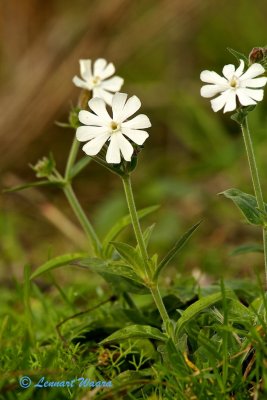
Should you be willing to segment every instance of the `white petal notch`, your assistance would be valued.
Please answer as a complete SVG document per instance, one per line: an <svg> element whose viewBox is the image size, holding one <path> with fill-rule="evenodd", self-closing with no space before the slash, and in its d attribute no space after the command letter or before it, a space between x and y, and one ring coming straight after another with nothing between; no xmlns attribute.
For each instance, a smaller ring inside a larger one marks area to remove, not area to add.
<svg viewBox="0 0 267 400"><path fill-rule="evenodd" d="M225 65L222 71L223 75L222 77L215 72L206 70L201 72L200 77L202 82L206 83L206 85L202 86L200 91L201 97L210 98L217 96L211 100L211 105L214 112L216 112L222 109L224 113L234 111L239 105L244 106L252 105L256 104L263 99L263 88L267 82L267 78L262 76L265 72L265 68L260 64L256 63L252 64L244 73L244 61L240 59L240 64L237 69L233 64Z"/></svg>
<svg viewBox="0 0 267 400"><path fill-rule="evenodd" d="M130 162L134 152L134 145L142 146L149 135L144 129L151 127L151 123L148 117L143 114L139 114L132 118L129 118L138 111L141 106L141 102L137 96L133 96L127 99L127 94L118 92L113 96L112 103L112 118L108 113L105 102L102 98L93 98L88 102L89 107L93 112L82 110L79 114L79 120L83 125L78 128L76 132L76 139L82 142L88 142L83 145L83 151L90 156L96 156L106 144L108 146L106 156L107 163L114 164L119 164L123 160ZM96 67L105 70L105 65L103 61Z"/></svg>
<svg viewBox="0 0 267 400"><path fill-rule="evenodd" d="M98 97L103 99L105 103L111 106L114 93L119 92L124 82L123 78L117 76L113 76L115 72L115 68L113 63L108 63L104 58L98 58L94 63L89 59L83 59L79 61L80 65L80 72L81 78L77 76L74 76L72 82L73 80L74 85L82 89L85 89L92 92L92 97Z"/></svg>

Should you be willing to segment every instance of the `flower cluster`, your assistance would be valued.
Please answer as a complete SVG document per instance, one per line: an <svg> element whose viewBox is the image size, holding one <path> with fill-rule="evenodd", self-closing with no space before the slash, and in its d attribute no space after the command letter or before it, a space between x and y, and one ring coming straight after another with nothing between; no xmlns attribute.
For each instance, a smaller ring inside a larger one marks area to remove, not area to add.
<svg viewBox="0 0 267 400"><path fill-rule="evenodd" d="M201 88L201 96L208 98L214 97L219 94L219 96L211 100L212 109L216 112L223 109L224 113L227 112L234 111L237 107L236 96L238 99L240 104L243 106L255 105L259 101L263 100L263 89L259 89L266 85L267 77L258 77L266 71L260 63L253 63L244 73L244 61L240 59L240 64L237 70L233 64L225 65L222 72L223 76L218 75L216 72L206 70L201 72L200 78L204 83L209 83Z"/></svg>
<svg viewBox="0 0 267 400"><path fill-rule="evenodd" d="M130 163L134 150L133 144L142 145L149 135L144 129L151 127L150 119L145 114L139 114L130 120L129 118L138 111L141 106L141 102L136 96L132 96L127 101L127 94L119 92L123 83L123 79L117 76L110 78L115 72L114 65L103 59L99 59L95 61L92 74L92 65L91 60L80 60L81 75L83 79L79 79L76 75L73 79L74 84L79 87L88 90L92 92L92 98L88 103L89 107L94 113L85 110L81 110L78 115L80 123L84 125L77 128L76 137L80 142L87 142L82 148L85 153L90 156L96 156L101 150L107 141L109 143L107 148L106 159L107 163L116 164L121 163L122 158ZM106 103L112 107L112 118L109 114L106 108Z"/></svg>

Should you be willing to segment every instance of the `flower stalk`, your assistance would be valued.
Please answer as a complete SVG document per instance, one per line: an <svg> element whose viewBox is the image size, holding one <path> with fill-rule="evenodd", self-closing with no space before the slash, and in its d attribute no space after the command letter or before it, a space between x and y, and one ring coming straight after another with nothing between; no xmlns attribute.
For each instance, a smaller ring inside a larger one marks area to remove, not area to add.
<svg viewBox="0 0 267 400"><path fill-rule="evenodd" d="M169 316L167 312L160 293L157 283L151 281L151 275L154 273L151 269L151 265L149 262L149 258L146 247L143 235L139 221L132 189L130 175L126 175L122 177L125 194L132 223L136 239L139 246L142 257L144 261L145 271L147 278L150 283L149 288L155 303L157 307L163 321L165 328L167 328L171 325Z"/></svg>
<svg viewBox="0 0 267 400"><path fill-rule="evenodd" d="M254 152L253 145L248 123L248 119L249 118L245 117L244 121L241 125L242 132L249 165L251 177L253 185L255 195L259 210L264 214L266 213L265 207L259 175L255 156ZM263 241L264 253L265 275L265 284L267 290L267 231L267 227L264 223L263 230Z"/></svg>
<svg viewBox="0 0 267 400"><path fill-rule="evenodd" d="M67 183L64 188L63 190L76 216L85 232L87 237L92 245L93 250L95 254L95 255L99 255L101 252L101 244L97 235L93 227L88 219L77 198L73 190L71 184Z"/></svg>

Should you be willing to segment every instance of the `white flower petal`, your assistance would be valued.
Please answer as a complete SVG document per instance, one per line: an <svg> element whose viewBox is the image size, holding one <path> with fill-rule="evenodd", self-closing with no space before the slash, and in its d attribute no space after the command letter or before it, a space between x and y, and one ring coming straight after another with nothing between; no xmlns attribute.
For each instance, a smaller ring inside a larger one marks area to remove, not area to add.
<svg viewBox="0 0 267 400"><path fill-rule="evenodd" d="M107 64L107 61L105 59L101 58L100 58L95 61L93 69L93 74L95 78L97 76L101 78L101 75Z"/></svg>
<svg viewBox="0 0 267 400"><path fill-rule="evenodd" d="M122 127L121 132L128 137L135 143L139 145L142 145L149 136L149 135L146 131L142 130L133 129L124 127Z"/></svg>
<svg viewBox="0 0 267 400"><path fill-rule="evenodd" d="M214 99L211 100L211 105L214 112L216 112L220 110L225 106L228 96L230 89L224 92L219 96Z"/></svg>
<svg viewBox="0 0 267 400"><path fill-rule="evenodd" d="M120 77L116 76L109 79L103 81L101 85L102 88L106 90L108 90L112 92L118 92L121 88L123 84L124 80Z"/></svg>
<svg viewBox="0 0 267 400"><path fill-rule="evenodd" d="M243 88L239 90L243 92L242 93L246 95L252 99L257 101L261 101L263 98L264 91L261 89L255 89Z"/></svg>
<svg viewBox="0 0 267 400"><path fill-rule="evenodd" d="M243 81L246 79L251 79L256 77L264 73L265 71L264 67L260 64L256 63L253 63L248 69L240 78L241 81Z"/></svg>
<svg viewBox="0 0 267 400"><path fill-rule="evenodd" d="M100 117L90 112L85 110L81 110L78 115L79 121L84 124L86 125L103 126L103 122Z"/></svg>
<svg viewBox="0 0 267 400"><path fill-rule="evenodd" d="M97 88L93 89L93 97L98 97L104 100L106 104L108 104L110 107L112 103L113 94L101 88L102 84L100 87L95 87Z"/></svg>
<svg viewBox="0 0 267 400"><path fill-rule="evenodd" d="M115 134L111 135L110 142L106 155L106 159L107 163L117 164L121 162L120 148L117 140L117 136L118 135Z"/></svg>
<svg viewBox="0 0 267 400"><path fill-rule="evenodd" d="M239 100L241 104L242 105L244 106L253 105L257 103L247 95L244 91L244 89L238 89L236 92Z"/></svg>
<svg viewBox="0 0 267 400"><path fill-rule="evenodd" d="M232 111L236 109L236 92L233 90L231 90L228 94L226 102L223 113Z"/></svg>
<svg viewBox="0 0 267 400"><path fill-rule="evenodd" d="M142 114L140 114L130 120L127 121L122 123L121 126L123 127L135 129L142 129L151 127L151 123L149 119L146 115Z"/></svg>
<svg viewBox="0 0 267 400"><path fill-rule="evenodd" d="M203 87L202 85L200 92L201 96L205 98L209 98L214 96L220 93L228 88L228 86L226 85L204 85Z"/></svg>
<svg viewBox="0 0 267 400"><path fill-rule="evenodd" d="M240 77L242 75L244 68L244 61L242 60L240 60L240 64L238 68L236 70L234 74L236 77Z"/></svg>
<svg viewBox="0 0 267 400"><path fill-rule="evenodd" d="M112 100L112 104L113 118L114 121L119 121L119 118L125 105L127 98L127 94L123 93L115 93Z"/></svg>
<svg viewBox="0 0 267 400"><path fill-rule="evenodd" d="M96 114L102 119L105 124L107 124L112 121L106 109L106 106L105 101L101 98L95 97L91 99L88 104L92 111Z"/></svg>
<svg viewBox="0 0 267 400"><path fill-rule="evenodd" d="M223 77L222 77L215 72L213 71L205 70L201 72L200 77L201 81L208 83L220 85L223 84L227 84L227 80Z"/></svg>
<svg viewBox="0 0 267 400"><path fill-rule="evenodd" d="M82 147L83 151L88 155L93 156L99 153L103 146L110 136L110 134L108 133L104 133L106 134L99 135L91 140Z"/></svg>
<svg viewBox="0 0 267 400"><path fill-rule="evenodd" d="M120 133L119 133L115 136L117 136L117 140L120 148L120 150L124 159L129 162L130 161L134 150L133 147L129 141Z"/></svg>
<svg viewBox="0 0 267 400"><path fill-rule="evenodd" d="M90 59L86 60L83 60L83 59L79 61L80 65L80 72L83 79L86 80L90 79L90 78L92 75L91 65L91 61Z"/></svg>
<svg viewBox="0 0 267 400"><path fill-rule="evenodd" d="M132 115L141 107L141 103L140 99L137 96L133 96L129 98L125 104L125 105L121 113L118 117L118 121L115 122L122 122L124 121Z"/></svg>
<svg viewBox="0 0 267 400"><path fill-rule="evenodd" d="M265 77L259 77L261 78L248 79L243 82L240 82L244 84L244 87L253 88L259 88L265 86L266 82L267 82L267 78Z"/></svg>
<svg viewBox="0 0 267 400"><path fill-rule="evenodd" d="M72 80L72 81L74 84L76 86L80 88L90 90L88 83L87 83L81 79L77 76L74 76Z"/></svg>
<svg viewBox="0 0 267 400"><path fill-rule="evenodd" d="M222 71L224 76L229 80L232 79L233 76L235 72L235 66L232 64L228 64L223 67L223 71Z"/></svg>
<svg viewBox="0 0 267 400"><path fill-rule="evenodd" d="M81 126L77 128L76 132L76 136L77 140L82 141L87 141L92 139L104 133L108 133L107 127L103 127L87 126Z"/></svg>
<svg viewBox="0 0 267 400"><path fill-rule="evenodd" d="M99 73L100 78L103 80L107 78L108 78L115 73L115 68L113 63L110 63L100 72Z"/></svg>

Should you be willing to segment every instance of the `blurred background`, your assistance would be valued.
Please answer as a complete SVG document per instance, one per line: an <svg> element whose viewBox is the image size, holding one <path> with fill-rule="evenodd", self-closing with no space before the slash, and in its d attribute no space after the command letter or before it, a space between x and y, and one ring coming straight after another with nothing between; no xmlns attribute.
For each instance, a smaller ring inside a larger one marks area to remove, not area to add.
<svg viewBox="0 0 267 400"><path fill-rule="evenodd" d="M0 5L0 141L1 145L0 170L0 189L20 183L34 181L34 173L29 166L52 150L59 170L63 172L73 136L73 130L59 128L54 121L67 122L70 108L78 102L79 90L72 83L72 77L79 73L78 59L103 57L115 64L117 74L125 78L123 91L141 98L143 112L149 115L153 126L133 178L138 208L160 203L161 208L143 222L144 227L156 222L150 250L162 255L180 235L198 220L203 219L202 225L192 240L169 270L170 277L174 270L181 274L201 274L204 280L209 281L220 276L233 277L255 276L254 268L263 274L262 253L231 257L231 253L237 246L248 243L260 243L261 231L242 223L242 217L232 203L216 194L233 186L251 193L252 188L241 135L237 124L227 115L213 113L208 100L200 97L200 73L204 68L221 72L223 65L237 62L226 48L231 47L247 55L253 47L266 45L266 1L260 0L256 3L248 0L220 1L220 5L212 0L108 0L45 0L1 0ZM60 189L42 188L0 195L0 278L6 280L21 277L24 264L29 262L34 268L53 256L85 248L84 237ZM84 208L102 237L119 217L127 213L120 180L92 162L75 181L74 186ZM260 171L266 193L266 166L267 127L266 100L252 114L250 119ZM124 234L125 239L134 239L129 228Z"/></svg>

